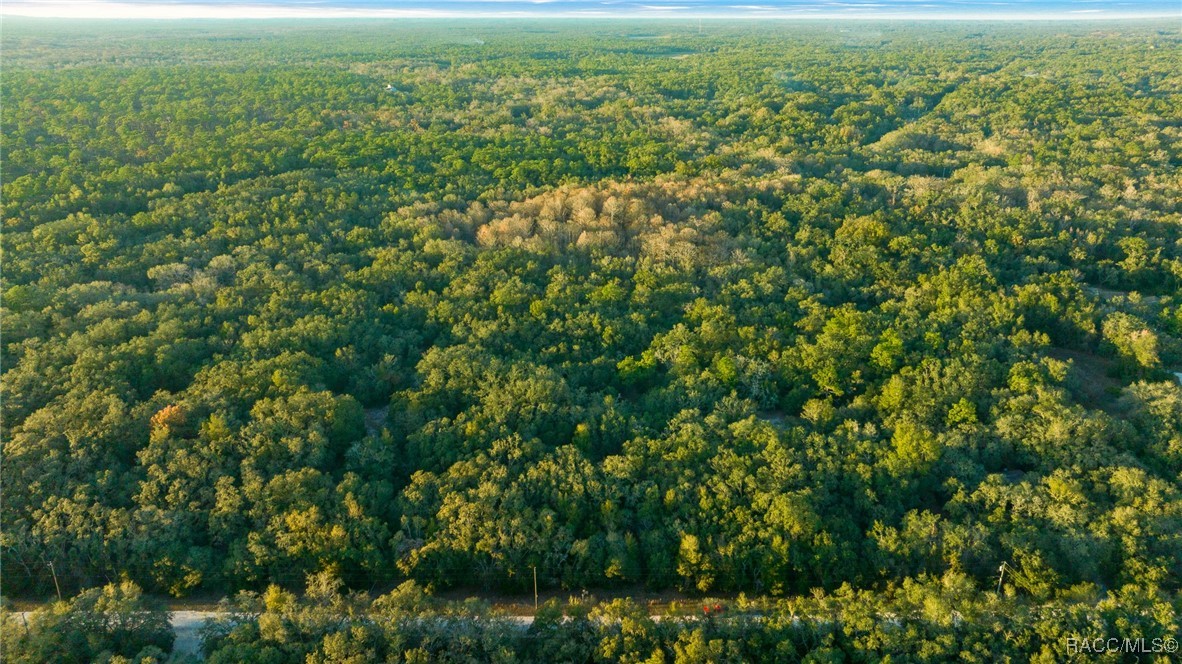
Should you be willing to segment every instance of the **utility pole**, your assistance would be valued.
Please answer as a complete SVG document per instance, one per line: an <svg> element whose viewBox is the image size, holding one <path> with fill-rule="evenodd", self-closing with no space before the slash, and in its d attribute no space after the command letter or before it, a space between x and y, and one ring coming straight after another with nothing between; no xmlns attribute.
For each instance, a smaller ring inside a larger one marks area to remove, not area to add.
<svg viewBox="0 0 1182 664"><path fill-rule="evenodd" d="M535 607L535 614L538 608L538 599L537 576L537 570L536 566L532 566L533 572L534 591Z"/></svg>
<svg viewBox="0 0 1182 664"><path fill-rule="evenodd" d="M56 574L53 561L48 561L48 566L51 572L54 581L57 597L59 602L63 601L59 583Z"/></svg>
<svg viewBox="0 0 1182 664"><path fill-rule="evenodd" d="M1005 562L1003 561L999 568L999 579L997 587L997 593L1000 595L1005 572L1007 567Z"/></svg>

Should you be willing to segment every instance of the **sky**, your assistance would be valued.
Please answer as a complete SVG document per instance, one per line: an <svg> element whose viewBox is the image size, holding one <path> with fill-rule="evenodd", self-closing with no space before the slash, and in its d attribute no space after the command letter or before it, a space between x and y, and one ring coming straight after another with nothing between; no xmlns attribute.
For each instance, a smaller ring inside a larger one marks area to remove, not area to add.
<svg viewBox="0 0 1182 664"><path fill-rule="evenodd" d="M1024 19L1057 20L1107 19L1159 17L1165 26L1182 29L1182 0L242 0L0 0L0 13L6 16L115 19L154 19L365 18L401 18L576 17L810 19Z"/></svg>

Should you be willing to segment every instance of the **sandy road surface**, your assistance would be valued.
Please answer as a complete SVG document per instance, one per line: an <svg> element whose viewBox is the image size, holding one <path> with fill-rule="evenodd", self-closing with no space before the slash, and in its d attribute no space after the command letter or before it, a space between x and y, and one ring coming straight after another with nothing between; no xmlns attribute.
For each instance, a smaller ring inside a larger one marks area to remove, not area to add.
<svg viewBox="0 0 1182 664"><path fill-rule="evenodd" d="M200 653L200 644L199 630L205 620L216 617L219 613L211 611L173 611L171 621L176 638L174 645L174 653L185 655L196 655Z"/></svg>

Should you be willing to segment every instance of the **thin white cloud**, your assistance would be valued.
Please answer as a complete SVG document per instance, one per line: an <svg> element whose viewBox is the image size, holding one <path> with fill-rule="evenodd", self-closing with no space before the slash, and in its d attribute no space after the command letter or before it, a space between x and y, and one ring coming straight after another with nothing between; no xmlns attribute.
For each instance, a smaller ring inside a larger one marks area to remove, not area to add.
<svg viewBox="0 0 1182 664"><path fill-rule="evenodd" d="M284 5L264 5L164 4L109 2L102 0L61 0L4 2L0 10L4 15L47 18L113 19L239 19L366 17L440 18L452 16L455 12L420 9L357 9Z"/></svg>

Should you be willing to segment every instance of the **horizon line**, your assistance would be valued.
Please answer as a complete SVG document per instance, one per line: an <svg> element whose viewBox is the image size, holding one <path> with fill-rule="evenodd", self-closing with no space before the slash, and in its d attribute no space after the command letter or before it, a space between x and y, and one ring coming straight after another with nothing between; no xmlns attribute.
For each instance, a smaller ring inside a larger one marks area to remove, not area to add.
<svg viewBox="0 0 1182 664"><path fill-rule="evenodd" d="M450 9L417 9L338 7L302 7L273 3L259 3L231 6L198 2L161 2L141 3L100 0L69 0L49 2L19 0L15 2L0 2L0 17L13 18L84 20L141 20L158 21L181 20L332 20L350 19L457 20L520 19L657 19L676 20L681 19L733 21L751 20L806 21L826 20L887 21L986 21L1009 22L1125 21L1169 18L1178 20L1182 29L1182 11L1166 13L1111 13L1101 9L1058 12L943 12L867 11L863 8L843 12L823 11L821 6L784 9L759 9L740 12L689 11L684 7L649 7L632 11L582 10L550 11L540 8L535 11L465 11ZM548 0L532 0L538 4L546 4Z"/></svg>

